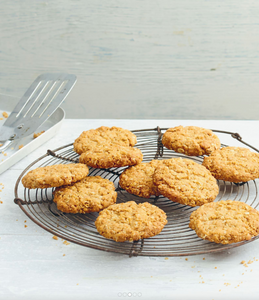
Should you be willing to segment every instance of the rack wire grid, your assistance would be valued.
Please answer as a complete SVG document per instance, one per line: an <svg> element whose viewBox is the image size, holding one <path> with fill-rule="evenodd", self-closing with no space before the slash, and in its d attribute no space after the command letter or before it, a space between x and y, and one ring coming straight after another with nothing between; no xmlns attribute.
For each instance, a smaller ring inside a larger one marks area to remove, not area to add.
<svg viewBox="0 0 259 300"><path fill-rule="evenodd" d="M117 193L117 203L127 202L132 200L138 203L148 202L161 208L167 215L168 222L160 234L150 238L132 242L125 242L121 243L106 239L97 232L94 223L99 213L75 214L69 214L59 211L53 201L53 194L54 188L42 189L28 189L23 187L21 183L21 178L29 171L36 168L56 164L78 163L79 155L73 151L73 143L55 149L54 151L48 150L46 154L42 156L30 164L21 174L17 180L15 187L15 197L14 201L31 220L50 233L68 241L84 246L104 251L125 254L131 256L185 256L209 253L221 251L240 246L252 241L256 240L259 236L254 237L250 240L226 245L213 243L199 238L194 231L189 228L189 220L190 214L198 207L192 207L173 202L162 196L152 196L148 199L141 198L128 193L119 186L119 177L126 167L105 169L98 169L90 168L89 176L100 176L108 179L114 183ZM202 163L204 156L190 157L164 148L161 142L162 135L168 128L158 128L136 130L132 131L137 137L137 147L143 152L143 162L148 162L154 159L168 159L176 157L188 158L198 163ZM219 193L215 201L231 199L232 200L245 202L254 208L257 208L259 204L258 197L258 184L257 180L253 180L239 184L218 180L219 189ZM225 131L213 130L214 132L228 135L256 151L259 152L256 148L244 142L238 133L234 133ZM223 144L222 147L228 146Z"/></svg>

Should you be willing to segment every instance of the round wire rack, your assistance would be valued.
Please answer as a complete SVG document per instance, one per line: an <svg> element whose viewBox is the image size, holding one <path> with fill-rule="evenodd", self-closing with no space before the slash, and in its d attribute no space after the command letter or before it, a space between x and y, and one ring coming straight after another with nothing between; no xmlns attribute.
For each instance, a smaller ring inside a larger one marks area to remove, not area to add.
<svg viewBox="0 0 259 300"><path fill-rule="evenodd" d="M98 169L90 168L89 176L100 176L108 179L114 183L117 193L117 203L127 202L132 200L138 203L148 202L164 210L167 215L168 222L160 234L150 238L132 242L127 242L121 243L106 239L99 234L96 229L94 223L99 213L77 214L69 214L59 211L53 201L53 194L54 188L42 189L25 189L21 183L21 178L29 171L36 168L56 164L77 163L79 155L73 151L73 144L69 144L54 150L48 150L46 154L42 156L30 164L21 174L17 180L15 187L15 197L14 201L31 220L47 231L65 240L84 246L104 251L125 254L132 256L179 256L203 254L225 250L243 245L258 238L257 236L248 241L244 241L228 245L218 244L204 240L198 237L195 232L189 228L189 219L190 215L196 208L175 203L162 196L153 196L148 199L141 198L128 193L119 186L119 176L126 167L105 169ZM138 141L137 146L143 153L143 162L147 162L153 159L167 159L175 157L179 157L188 158L198 163L202 163L204 156L194 157L186 156L164 148L161 142L162 135L168 128L156 128L152 129L132 130L137 137ZM232 183L218 180L219 189L219 193L215 201L231 199L232 200L245 202L254 208L257 208L259 204L258 197L258 182L255 180L239 184ZM218 133L227 134L256 151L259 152L257 149L243 141L239 134L230 132L214 130L213 131ZM226 147L223 143L221 146Z"/></svg>

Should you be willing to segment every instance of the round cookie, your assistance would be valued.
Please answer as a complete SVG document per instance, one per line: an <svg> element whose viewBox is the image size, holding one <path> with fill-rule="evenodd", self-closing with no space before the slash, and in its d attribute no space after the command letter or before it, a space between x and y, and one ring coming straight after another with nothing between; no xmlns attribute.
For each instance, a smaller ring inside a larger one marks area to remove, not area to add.
<svg viewBox="0 0 259 300"><path fill-rule="evenodd" d="M241 147L224 147L219 150L214 151L209 157L205 157L202 164L210 171L215 178L236 183L249 181L259 177L259 154L250 151L249 149Z"/></svg>
<svg viewBox="0 0 259 300"><path fill-rule="evenodd" d="M157 189L153 182L153 177L156 167L160 164L165 160L152 160L151 162L145 163L141 163L126 169L120 176L119 183L121 187L129 193L145 198L150 198L151 195L159 196L160 194Z"/></svg>
<svg viewBox="0 0 259 300"><path fill-rule="evenodd" d="M94 168L108 168L117 167L130 166L135 165L141 163L143 156L142 152L137 148L120 146L118 145L111 146L113 147L107 146L100 146L85 152L80 155L79 160L80 163L83 163Z"/></svg>
<svg viewBox="0 0 259 300"><path fill-rule="evenodd" d="M117 204L112 205L105 209L100 212L98 217L96 220L95 225L99 233L103 236L108 239L112 239L117 242L133 241L137 240L151 237L159 234L167 223L167 218L165 212L157 207L146 202L145 203L137 204L133 201L129 201L129 202Z"/></svg>
<svg viewBox="0 0 259 300"><path fill-rule="evenodd" d="M185 205L194 206L200 206L206 203L214 201L219 192L219 188L216 180L205 167L189 159L176 158L172 158L157 166L153 177L154 183L161 194L171 200Z"/></svg>
<svg viewBox="0 0 259 300"><path fill-rule="evenodd" d="M109 145L110 147L114 145L129 146L134 146L137 142L137 136L128 130L118 127L110 127L102 126L98 128L85 131L75 140L74 145L74 151L81 154L89 150L94 149L99 146L105 145Z"/></svg>
<svg viewBox="0 0 259 300"><path fill-rule="evenodd" d="M208 155L215 150L220 148L221 144L219 138L210 130L199 127L193 126L188 126L184 127L182 126L178 126L173 128L169 128L163 135L162 140L163 145L167 148L176 152L185 154L189 156L193 156Z"/></svg>
<svg viewBox="0 0 259 300"><path fill-rule="evenodd" d="M114 184L110 181L99 176L89 176L71 185L57 188L54 192L54 197L53 201L57 204L57 209L63 212L68 213L81 213L81 214L93 212L98 212L103 209L115 203L117 198L117 193L115 192L115 188Z"/></svg>
<svg viewBox="0 0 259 300"><path fill-rule="evenodd" d="M259 234L259 212L255 209L245 203L231 200L222 201L205 204L191 214L190 219L189 227L194 230L199 237L212 242L225 244L229 244L251 239L253 237Z"/></svg>
<svg viewBox="0 0 259 300"><path fill-rule="evenodd" d="M71 184L82 179L88 175L89 171L88 167L84 164L67 164L53 165L44 167L40 167L29 172L22 178L22 183L25 188L34 189L38 188L45 189L43 188L57 187Z"/></svg>

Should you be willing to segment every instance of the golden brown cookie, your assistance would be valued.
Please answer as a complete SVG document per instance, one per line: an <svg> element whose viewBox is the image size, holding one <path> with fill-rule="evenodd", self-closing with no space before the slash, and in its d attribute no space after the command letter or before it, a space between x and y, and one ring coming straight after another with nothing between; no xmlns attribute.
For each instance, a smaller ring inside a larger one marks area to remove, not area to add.
<svg viewBox="0 0 259 300"><path fill-rule="evenodd" d="M259 154L250 151L249 149L241 147L224 147L219 150L213 152L209 157L205 157L202 164L210 171L215 178L236 183L241 182L245 182L259 177Z"/></svg>
<svg viewBox="0 0 259 300"><path fill-rule="evenodd" d="M34 189L38 188L45 189L43 188L58 187L64 185L68 185L73 183L82 179L88 175L89 171L87 166L83 164L62 164L58 165L54 165L43 167L38 168L31 171L26 174L22 179L22 183L25 188Z"/></svg>
<svg viewBox="0 0 259 300"><path fill-rule="evenodd" d="M165 162L157 166L153 177L154 183L160 193L172 201L191 206L200 206L206 203L214 201L219 192L219 189L216 180L205 167L189 159L175 158L163 161Z"/></svg>
<svg viewBox="0 0 259 300"><path fill-rule="evenodd" d="M167 148L176 152L185 154L191 156L209 155L212 152L220 148L221 144L219 138L210 130L199 127L193 126L188 126L184 127L182 126L178 126L173 128L169 128L163 135L162 140L163 145Z"/></svg>
<svg viewBox="0 0 259 300"><path fill-rule="evenodd" d="M106 238L115 240L116 242L133 241L137 240L151 237L159 234L167 223L167 218L165 212L157 207L146 202L145 203L137 204L133 201L128 201L130 202L117 204L112 205L105 209L100 212L98 217L96 220L95 225L99 233Z"/></svg>
<svg viewBox="0 0 259 300"><path fill-rule="evenodd" d="M222 201L205 204L191 214L189 227L194 230L199 237L212 242L226 244L234 243L246 240L249 240L253 237L259 234L259 212L255 209L245 203L231 200Z"/></svg>
<svg viewBox="0 0 259 300"><path fill-rule="evenodd" d="M151 194L156 196L160 195L156 187L153 183L153 177L155 170L158 165L163 163L164 160L152 160L151 162L145 163L141 163L131 167L124 170L120 177L119 183L121 187L129 193L145 198L150 198Z"/></svg>
<svg viewBox="0 0 259 300"><path fill-rule="evenodd" d="M74 151L80 154L100 146L109 145L110 147L114 145L129 146L133 146L137 143L137 139L135 134L134 134L128 130L118 127L110 127L102 126L98 128L85 131L75 140L74 145Z"/></svg>
<svg viewBox="0 0 259 300"><path fill-rule="evenodd" d="M114 184L107 179L105 179L99 176L89 176L73 184L68 186L64 186L57 188L54 192L54 197L53 201L57 204L57 209L63 212L68 213L81 213L81 214L93 212L98 212L103 209L108 207L116 202L117 195Z"/></svg>
<svg viewBox="0 0 259 300"><path fill-rule="evenodd" d="M117 167L130 166L135 165L141 163L143 156L142 152L137 148L120 146L118 145L112 147L108 146L99 146L92 149L81 154L79 160L80 163L83 163L94 168L108 168Z"/></svg>

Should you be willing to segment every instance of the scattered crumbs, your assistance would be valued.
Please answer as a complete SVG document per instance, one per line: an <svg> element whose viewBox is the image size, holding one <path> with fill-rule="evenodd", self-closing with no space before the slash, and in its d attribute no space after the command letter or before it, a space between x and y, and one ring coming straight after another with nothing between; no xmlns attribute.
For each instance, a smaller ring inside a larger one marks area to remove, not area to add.
<svg viewBox="0 0 259 300"><path fill-rule="evenodd" d="M65 254L62 255L65 256Z"/></svg>
<svg viewBox="0 0 259 300"><path fill-rule="evenodd" d="M24 225L25 229L27 226L28 225Z"/></svg>
<svg viewBox="0 0 259 300"><path fill-rule="evenodd" d="M217 267L214 268L217 269Z"/></svg>
<svg viewBox="0 0 259 300"><path fill-rule="evenodd" d="M66 228L67 228L67 225L63 226Z"/></svg>
<svg viewBox="0 0 259 300"><path fill-rule="evenodd" d="M3 201L0 201L1 204L3 204Z"/></svg>
<svg viewBox="0 0 259 300"><path fill-rule="evenodd" d="M205 257L202 259L205 260Z"/></svg>
<svg viewBox="0 0 259 300"><path fill-rule="evenodd" d="M155 245L154 248L156 248Z"/></svg>
<svg viewBox="0 0 259 300"><path fill-rule="evenodd" d="M63 243L63 244L67 245L71 244L65 240Z"/></svg>
<svg viewBox="0 0 259 300"><path fill-rule="evenodd" d="M241 262L241 264L245 264L246 263L243 259Z"/></svg>
<svg viewBox="0 0 259 300"><path fill-rule="evenodd" d="M55 240L58 240L58 237L54 235L52 238Z"/></svg>
<svg viewBox="0 0 259 300"><path fill-rule="evenodd" d="M24 223L28 222L26 221L25 219Z"/></svg>
<svg viewBox="0 0 259 300"><path fill-rule="evenodd" d="M6 155L7 157L7 153L3 153L5 157Z"/></svg>
<svg viewBox="0 0 259 300"><path fill-rule="evenodd" d="M258 259L255 260L258 261Z"/></svg>
<svg viewBox="0 0 259 300"><path fill-rule="evenodd" d="M248 267L247 264L242 264L246 267Z"/></svg>
<svg viewBox="0 0 259 300"><path fill-rule="evenodd" d="M0 119L1 120L3 120L2 116Z"/></svg>
<svg viewBox="0 0 259 300"><path fill-rule="evenodd" d="M247 263L249 264L253 263L252 259L251 261L250 259Z"/></svg>
<svg viewBox="0 0 259 300"><path fill-rule="evenodd" d="M185 258L186 261L188 261L188 258Z"/></svg>
<svg viewBox="0 0 259 300"><path fill-rule="evenodd" d="M45 132L46 131L42 131L38 133L34 133L33 136L34 140L36 138Z"/></svg>
<svg viewBox="0 0 259 300"><path fill-rule="evenodd" d="M201 282L204 283L204 281Z"/></svg>
<svg viewBox="0 0 259 300"><path fill-rule="evenodd" d="M168 257L165 257L165 260L168 260Z"/></svg>
<svg viewBox="0 0 259 300"><path fill-rule="evenodd" d="M223 284L225 285L226 286L232 285L231 284L227 282Z"/></svg>
<svg viewBox="0 0 259 300"><path fill-rule="evenodd" d="M241 274L244 275L244 273Z"/></svg>
<svg viewBox="0 0 259 300"><path fill-rule="evenodd" d="M23 148L23 144L20 144L22 145L19 145L18 149L19 147L19 149Z"/></svg>
<svg viewBox="0 0 259 300"><path fill-rule="evenodd" d="M3 112L2 114L4 118L8 118L8 113L7 112Z"/></svg>

